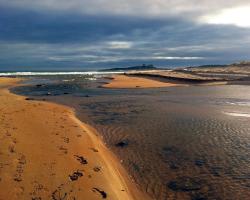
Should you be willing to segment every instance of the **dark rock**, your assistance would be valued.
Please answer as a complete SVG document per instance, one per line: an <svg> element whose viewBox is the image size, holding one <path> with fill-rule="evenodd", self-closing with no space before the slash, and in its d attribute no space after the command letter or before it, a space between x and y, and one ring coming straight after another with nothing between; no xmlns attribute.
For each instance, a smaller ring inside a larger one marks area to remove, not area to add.
<svg viewBox="0 0 250 200"><path fill-rule="evenodd" d="M221 175L222 168L217 166L213 166L215 167L211 167L209 170L214 176L218 177L222 176Z"/></svg>
<svg viewBox="0 0 250 200"><path fill-rule="evenodd" d="M169 165L170 169L175 170L179 169L179 166L175 163L171 162Z"/></svg>
<svg viewBox="0 0 250 200"><path fill-rule="evenodd" d="M128 146L129 142L128 140L125 140L121 141L115 144L117 145L114 146L119 147L124 147Z"/></svg>
<svg viewBox="0 0 250 200"><path fill-rule="evenodd" d="M29 98L25 98L25 100L30 101L36 100L33 98L31 98L27 97Z"/></svg>
<svg viewBox="0 0 250 200"><path fill-rule="evenodd" d="M65 95L70 94L67 92L62 93Z"/></svg>
<svg viewBox="0 0 250 200"><path fill-rule="evenodd" d="M44 87L46 85L44 84L37 84L36 87Z"/></svg>
<svg viewBox="0 0 250 200"><path fill-rule="evenodd" d="M195 161L195 165L200 167L204 165L206 163L205 160L198 159L196 160Z"/></svg>
<svg viewBox="0 0 250 200"><path fill-rule="evenodd" d="M197 179L198 178L184 177L180 177L173 181L170 181L167 186L172 190L177 191L181 191L185 192L199 190L202 188L201 184L201 180Z"/></svg>
<svg viewBox="0 0 250 200"><path fill-rule="evenodd" d="M165 146L163 149L164 152L167 153L174 153L179 152L179 151L176 147L172 146Z"/></svg>
<svg viewBox="0 0 250 200"><path fill-rule="evenodd" d="M140 170L140 166L137 164L133 162L131 163L133 168L136 172L139 172Z"/></svg>
<svg viewBox="0 0 250 200"><path fill-rule="evenodd" d="M208 198L205 194L199 193L193 193L195 194L191 194L191 200L208 200Z"/></svg>

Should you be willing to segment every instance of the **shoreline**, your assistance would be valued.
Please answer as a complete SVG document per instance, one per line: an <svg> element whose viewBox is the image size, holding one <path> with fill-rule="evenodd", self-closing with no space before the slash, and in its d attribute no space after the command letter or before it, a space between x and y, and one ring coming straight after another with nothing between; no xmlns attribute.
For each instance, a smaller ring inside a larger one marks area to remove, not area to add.
<svg viewBox="0 0 250 200"><path fill-rule="evenodd" d="M50 198L55 199L59 199L63 196L70 198L77 198L98 199L102 198L115 199L151 199L147 195L140 191L136 185L130 178L128 174L117 158L104 144L95 129L77 118L72 108L65 106L49 102L35 101L28 101L24 99L27 97L14 94L9 91L10 88L16 86L21 79L13 78L0 78L0 98L3 103L0 106L2 122L0 126L2 141L0 142L2 147L0 157L2 157L0 165L1 174L0 183L1 190L0 195L0 199L26 199L37 198L46 199Z"/></svg>
<svg viewBox="0 0 250 200"><path fill-rule="evenodd" d="M127 73L129 74L120 75L116 75L106 78L110 80L109 82L104 84L101 86L102 88L115 89L140 89L153 88L176 87L199 86L215 86L233 84L248 84L248 82L231 81L226 80L222 79L214 79L195 77L184 76L183 74L177 75L180 77L172 77L159 74L149 73Z"/></svg>

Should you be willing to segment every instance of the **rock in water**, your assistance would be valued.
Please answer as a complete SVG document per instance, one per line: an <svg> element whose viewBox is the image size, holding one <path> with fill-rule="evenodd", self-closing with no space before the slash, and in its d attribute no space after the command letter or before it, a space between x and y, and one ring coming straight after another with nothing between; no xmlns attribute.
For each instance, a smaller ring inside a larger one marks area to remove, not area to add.
<svg viewBox="0 0 250 200"><path fill-rule="evenodd" d="M120 147L124 147L128 146L129 142L128 140L123 140L125 141L121 141L115 144L117 145L114 146Z"/></svg>
<svg viewBox="0 0 250 200"><path fill-rule="evenodd" d="M167 187L175 191L181 191L185 192L199 190L202 188L201 181L200 179L188 177L181 177L169 182Z"/></svg>

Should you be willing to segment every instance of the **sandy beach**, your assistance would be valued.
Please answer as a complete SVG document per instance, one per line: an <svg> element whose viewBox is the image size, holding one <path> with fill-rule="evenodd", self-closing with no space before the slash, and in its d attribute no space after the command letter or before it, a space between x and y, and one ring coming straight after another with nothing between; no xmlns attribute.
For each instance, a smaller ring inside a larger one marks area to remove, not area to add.
<svg viewBox="0 0 250 200"><path fill-rule="evenodd" d="M36 101L10 93L8 88L15 86L19 81L19 79L5 78L0 78L0 141L0 200L25 199L34 199L32 200L47 199L59 200L62 199L110 199L119 200L142 199L149 199L146 195L140 192L132 181L115 156L106 147L98 136L96 130L78 120L75 116L74 111L70 108L52 103ZM141 80L137 81L136 85L142 86ZM152 82L147 82L144 86L149 87ZM160 83L156 86L162 86L167 84ZM125 80L119 77L118 81ZM119 87L124 86L120 83Z"/></svg>
<svg viewBox="0 0 250 200"><path fill-rule="evenodd" d="M135 77L123 75L116 75L112 77L112 81L109 83L103 85L102 87L107 88L147 88L154 88L167 87L176 86L180 86L180 84L174 83L163 82L146 78L139 77ZM182 85L184 85L183 83Z"/></svg>
<svg viewBox="0 0 250 200"><path fill-rule="evenodd" d="M176 72L166 72L158 71L160 72L140 73L134 73L126 75L115 75L110 78L111 80L110 82L103 85L101 86L104 88L124 89L135 88L160 88L164 87L181 86L198 85L196 86L208 86L225 85L229 83L228 81L214 79L214 78L210 79L206 77L200 77L192 75Z"/></svg>

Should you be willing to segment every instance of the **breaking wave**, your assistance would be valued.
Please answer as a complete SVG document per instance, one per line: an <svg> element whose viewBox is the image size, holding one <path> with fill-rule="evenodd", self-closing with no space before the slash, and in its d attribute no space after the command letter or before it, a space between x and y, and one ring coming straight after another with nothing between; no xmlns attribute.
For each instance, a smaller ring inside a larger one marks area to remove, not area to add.
<svg viewBox="0 0 250 200"><path fill-rule="evenodd" d="M122 74L125 72L119 71L120 72L114 71L105 72L93 71L88 71L84 72L0 72L0 76L40 76L57 75L98 75L115 74Z"/></svg>

